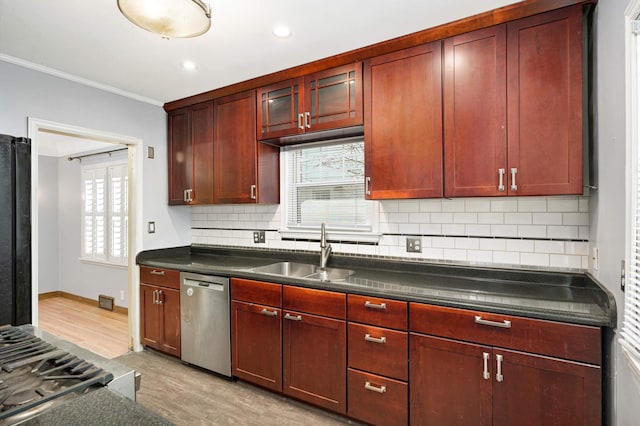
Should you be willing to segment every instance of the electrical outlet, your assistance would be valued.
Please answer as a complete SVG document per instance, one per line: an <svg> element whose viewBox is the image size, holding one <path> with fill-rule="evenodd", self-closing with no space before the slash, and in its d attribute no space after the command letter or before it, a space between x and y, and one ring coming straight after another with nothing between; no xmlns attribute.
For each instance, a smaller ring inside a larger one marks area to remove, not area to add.
<svg viewBox="0 0 640 426"><path fill-rule="evenodd" d="M416 238L408 237L406 240L406 251L412 253L421 253L421 238Z"/></svg>
<svg viewBox="0 0 640 426"><path fill-rule="evenodd" d="M254 243L265 243L266 241L265 235L265 231L254 231L253 233L253 237Z"/></svg>

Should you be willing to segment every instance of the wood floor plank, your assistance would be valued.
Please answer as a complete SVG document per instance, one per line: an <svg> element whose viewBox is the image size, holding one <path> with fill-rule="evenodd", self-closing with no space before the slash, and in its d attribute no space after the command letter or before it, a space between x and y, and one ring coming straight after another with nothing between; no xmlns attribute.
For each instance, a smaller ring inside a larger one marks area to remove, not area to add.
<svg viewBox="0 0 640 426"><path fill-rule="evenodd" d="M64 297L53 297L39 301L39 328L94 352L109 359L125 354L129 351L128 336L128 319L127 315L98 308Z"/></svg>

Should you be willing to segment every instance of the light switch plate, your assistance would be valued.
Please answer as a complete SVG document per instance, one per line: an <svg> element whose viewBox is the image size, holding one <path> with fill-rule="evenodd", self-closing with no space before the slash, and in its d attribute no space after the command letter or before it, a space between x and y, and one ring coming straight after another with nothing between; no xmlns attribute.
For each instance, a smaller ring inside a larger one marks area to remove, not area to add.
<svg viewBox="0 0 640 426"><path fill-rule="evenodd" d="M154 147L150 146L148 146L147 149L147 158L152 159L154 158Z"/></svg>
<svg viewBox="0 0 640 426"><path fill-rule="evenodd" d="M418 238L412 237L407 237L406 242L406 251L412 253L421 253L421 238L417 237Z"/></svg>
<svg viewBox="0 0 640 426"><path fill-rule="evenodd" d="M148 233L155 233L155 222L148 222Z"/></svg>

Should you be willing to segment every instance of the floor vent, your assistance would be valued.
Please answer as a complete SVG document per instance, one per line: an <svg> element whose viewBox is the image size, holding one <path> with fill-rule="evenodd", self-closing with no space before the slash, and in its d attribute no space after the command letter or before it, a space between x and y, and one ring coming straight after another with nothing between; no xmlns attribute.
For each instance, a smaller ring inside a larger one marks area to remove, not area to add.
<svg viewBox="0 0 640 426"><path fill-rule="evenodd" d="M106 310L113 311L114 307L114 298L109 296L101 295L99 295L99 308L105 309Z"/></svg>

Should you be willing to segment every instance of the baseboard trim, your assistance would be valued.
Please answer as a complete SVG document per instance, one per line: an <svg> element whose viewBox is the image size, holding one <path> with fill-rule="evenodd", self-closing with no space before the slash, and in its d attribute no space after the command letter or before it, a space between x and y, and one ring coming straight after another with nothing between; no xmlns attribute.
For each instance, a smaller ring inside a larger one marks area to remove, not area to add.
<svg viewBox="0 0 640 426"><path fill-rule="evenodd" d="M62 291L54 291L52 292L42 293L38 295L38 300L44 300L56 297L61 297L73 300L82 303L93 306L98 306L98 300L94 300ZM128 315L128 308L118 306L114 305L113 313L114 312L121 314Z"/></svg>

